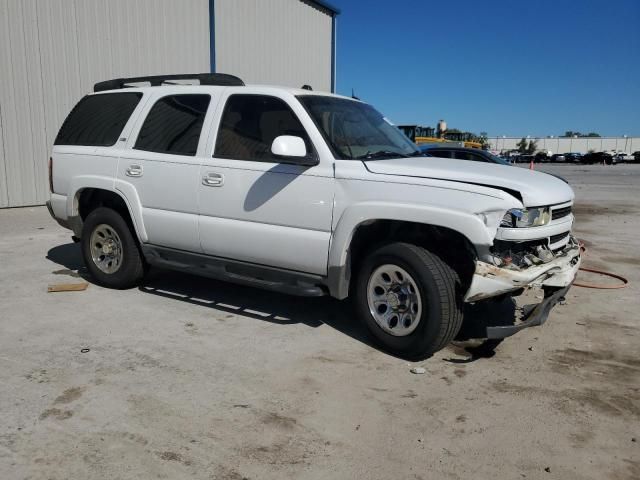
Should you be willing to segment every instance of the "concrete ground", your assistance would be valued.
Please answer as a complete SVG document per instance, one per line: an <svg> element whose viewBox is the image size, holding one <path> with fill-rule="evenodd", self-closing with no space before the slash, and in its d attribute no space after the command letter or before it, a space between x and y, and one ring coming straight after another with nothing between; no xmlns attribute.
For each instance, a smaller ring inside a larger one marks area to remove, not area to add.
<svg viewBox="0 0 640 480"><path fill-rule="evenodd" d="M290 297L171 272L156 271L139 290L111 291L92 285L84 292L46 293L48 283L81 281L82 262L78 248L42 207L0 211L0 479L238 479L329 478L486 479L640 479L640 295L640 166L556 166L541 167L567 177L577 192L577 233L589 247L585 264L627 276L631 286L622 290L571 289L565 305L556 306L545 326L526 330L498 345L494 356L469 355L463 344L453 345L420 364L428 371L422 376L408 372L413 365L377 350L344 304L327 298L311 299ZM581 274L583 281L600 279Z"/></svg>

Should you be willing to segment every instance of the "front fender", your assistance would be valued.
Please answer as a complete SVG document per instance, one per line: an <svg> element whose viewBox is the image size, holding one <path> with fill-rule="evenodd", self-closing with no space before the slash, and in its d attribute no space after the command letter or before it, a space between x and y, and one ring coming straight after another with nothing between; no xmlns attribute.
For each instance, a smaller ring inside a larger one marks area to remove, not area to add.
<svg viewBox="0 0 640 480"><path fill-rule="evenodd" d="M371 221L380 220L389 220L404 221L447 228L456 231L465 237L473 246L490 246L493 242L492 231L487 227L479 216L472 213L435 206L405 203L392 203L369 201L350 206L344 211L335 228L329 252L329 288L332 295L338 298L344 298L348 295L349 279L349 273L347 268L349 248L354 233L358 227Z"/></svg>

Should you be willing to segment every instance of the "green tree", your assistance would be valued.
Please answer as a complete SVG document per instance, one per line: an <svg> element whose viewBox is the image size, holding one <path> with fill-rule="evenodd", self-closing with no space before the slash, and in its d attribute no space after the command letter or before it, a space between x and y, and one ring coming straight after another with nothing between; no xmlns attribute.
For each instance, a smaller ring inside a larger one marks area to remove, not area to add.
<svg viewBox="0 0 640 480"><path fill-rule="evenodd" d="M600 134L593 132L591 132L587 134L586 137L600 137Z"/></svg>
<svg viewBox="0 0 640 480"><path fill-rule="evenodd" d="M517 148L520 153L526 153L527 149L527 140L523 137L516 145Z"/></svg>
<svg viewBox="0 0 640 480"><path fill-rule="evenodd" d="M533 140L530 140L527 149L527 153L529 154L533 154L537 149L537 141Z"/></svg>

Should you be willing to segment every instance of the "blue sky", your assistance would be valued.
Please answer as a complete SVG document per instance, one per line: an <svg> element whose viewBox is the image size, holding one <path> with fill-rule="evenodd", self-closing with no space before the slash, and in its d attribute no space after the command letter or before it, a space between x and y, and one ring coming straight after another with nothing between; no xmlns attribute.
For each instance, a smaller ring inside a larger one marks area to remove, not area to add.
<svg viewBox="0 0 640 480"><path fill-rule="evenodd" d="M469 0L443 1L411 0L332 0L332 4L341 9L337 25L337 92L349 96L353 87L357 96L372 104L397 124L410 123L434 126L441 117L452 127L476 132L485 131L492 135L559 135L568 130L584 132L594 131L604 135L640 135L640 0L591 0L491 1Z"/></svg>

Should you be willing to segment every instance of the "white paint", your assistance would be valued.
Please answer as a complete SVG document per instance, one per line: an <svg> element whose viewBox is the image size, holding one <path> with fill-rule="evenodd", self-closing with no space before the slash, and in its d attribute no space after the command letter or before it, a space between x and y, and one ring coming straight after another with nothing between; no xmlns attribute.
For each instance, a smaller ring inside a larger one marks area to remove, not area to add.
<svg viewBox="0 0 640 480"><path fill-rule="evenodd" d="M561 233L571 227L574 218L570 215L541 228L499 229L497 222L509 209L527 206L572 205L573 192L567 184L556 178L539 172L492 164L421 157L371 161L335 160L313 121L296 97L309 91L263 86L225 87L201 86L165 86L126 89L143 92L143 97L121 135L128 138L112 147L53 147L55 195L52 199L52 207L57 217L63 197L66 202L66 216L77 215L77 195L83 188L94 187L115 191L122 195L130 210L138 236L142 242L264 265L326 276L329 268L345 266L353 232L368 221L383 219L408 221L445 227L461 233L474 245L485 250L498 238L525 240ZM319 162L312 167L274 161L255 161L214 157L214 148L225 102L229 96L238 93L272 95L287 103L306 130ZM145 152L133 149L138 132L155 100L163 96L195 92L210 94L212 99L204 123L196 155L192 157ZM554 268L542 271L533 279L534 270L527 270L511 282L512 289L522 286L521 281L539 281L542 274L547 285L565 282L574 269ZM492 291L485 280L479 278L477 290L485 297L505 291L501 283ZM521 193L523 202L501 189L512 189ZM126 175L135 166L139 175Z"/></svg>
<svg viewBox="0 0 640 480"><path fill-rule="evenodd" d="M307 153L303 138L287 135L281 135L283 136L276 137L273 142L271 148L271 152L275 155L286 157L305 157Z"/></svg>

